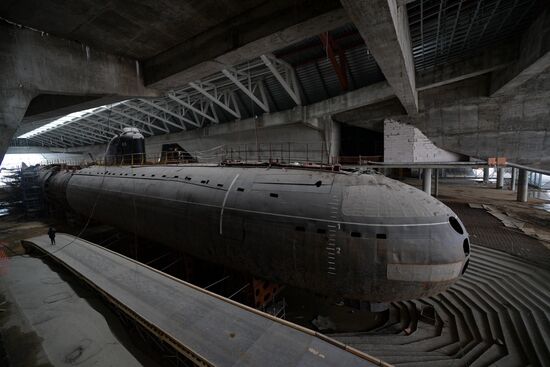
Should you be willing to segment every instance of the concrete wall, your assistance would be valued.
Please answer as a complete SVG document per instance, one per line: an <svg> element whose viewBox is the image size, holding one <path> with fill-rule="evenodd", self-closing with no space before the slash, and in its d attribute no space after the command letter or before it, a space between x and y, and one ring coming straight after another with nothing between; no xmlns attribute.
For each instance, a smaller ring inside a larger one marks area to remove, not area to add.
<svg viewBox="0 0 550 367"><path fill-rule="evenodd" d="M176 143L203 162L218 162L224 157L224 153L232 148L231 158L236 159L244 159L253 160L257 158L258 147L261 152L259 159L266 160L270 157L270 149L272 159L281 159L288 162L289 152L291 161L321 161L328 162L329 157L335 157L339 155L340 149L340 125L329 118L318 120L312 125L296 122L286 123L282 120L274 123L251 119L209 126L204 128L170 134L153 136L146 139L146 150L148 157L160 156L164 144ZM82 152L87 155L91 154L96 159L101 159L106 151L106 144L71 148L63 150L69 152Z"/></svg>
<svg viewBox="0 0 550 367"><path fill-rule="evenodd" d="M216 162L222 157L223 151L233 148L232 159L255 159L257 150L262 150L261 158L265 159L269 157L270 144L273 158L282 157L286 162L289 148L291 152L291 158L297 159L305 159L306 149L308 149L309 159L318 160L322 157L320 150L324 145L324 138L322 132L306 126L300 123L279 126L251 128L244 126L239 126L239 122L235 122L191 131L172 134L154 136L146 139L146 147L148 154L160 155L163 144L177 143L194 156L198 157L200 161L209 161ZM326 158L327 154L326 149L322 154Z"/></svg>
<svg viewBox="0 0 550 367"><path fill-rule="evenodd" d="M384 162L447 162L460 160L461 156L458 154L446 151L437 147L419 130L413 126L388 119L384 121Z"/></svg>
<svg viewBox="0 0 550 367"><path fill-rule="evenodd" d="M437 145L462 154L485 159L491 157L505 157L510 161L521 164L531 165L542 168L550 166L550 92L521 95L505 98L477 98L473 100L467 99L451 105L429 107L423 117L411 121L412 123L430 138Z"/></svg>

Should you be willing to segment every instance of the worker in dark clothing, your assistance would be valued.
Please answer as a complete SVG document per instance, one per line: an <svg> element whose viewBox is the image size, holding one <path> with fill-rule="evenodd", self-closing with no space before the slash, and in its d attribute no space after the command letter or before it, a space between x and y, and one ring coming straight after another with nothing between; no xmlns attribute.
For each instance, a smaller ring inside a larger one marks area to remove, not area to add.
<svg viewBox="0 0 550 367"><path fill-rule="evenodd" d="M48 231L48 235L51 241L51 245L55 245L55 238L56 232L55 228L51 226Z"/></svg>

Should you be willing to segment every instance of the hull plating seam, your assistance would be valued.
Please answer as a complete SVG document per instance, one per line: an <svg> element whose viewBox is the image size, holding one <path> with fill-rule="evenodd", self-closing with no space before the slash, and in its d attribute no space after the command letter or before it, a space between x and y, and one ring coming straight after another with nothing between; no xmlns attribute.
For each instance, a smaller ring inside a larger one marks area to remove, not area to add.
<svg viewBox="0 0 550 367"><path fill-rule="evenodd" d="M219 232L221 236L223 233L223 214L226 202L231 191L231 189L238 178L240 174L236 174L236 175L233 179L224 197L220 213L220 225Z"/></svg>
<svg viewBox="0 0 550 367"><path fill-rule="evenodd" d="M225 207L218 205L178 200L155 196L147 196L135 194L131 194L140 197L165 201L177 202L177 203L209 207L239 212L264 215L287 218L308 220L326 223L353 225L359 226L382 227L417 227L426 226L449 225L448 221L431 223L419 223L397 224L370 223L352 222L338 221L326 219L289 215L243 209L231 207ZM104 192L109 192L117 195L126 194L119 191L99 189ZM71 185L74 187L88 189L88 187L74 184Z"/></svg>

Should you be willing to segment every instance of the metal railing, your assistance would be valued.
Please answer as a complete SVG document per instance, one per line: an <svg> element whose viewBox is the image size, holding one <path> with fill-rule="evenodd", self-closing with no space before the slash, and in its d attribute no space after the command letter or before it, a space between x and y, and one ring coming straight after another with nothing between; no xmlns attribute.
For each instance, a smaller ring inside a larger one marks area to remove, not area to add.
<svg viewBox="0 0 550 367"><path fill-rule="evenodd" d="M364 166L372 162L383 162L383 156L331 156L325 142L313 143L279 142L280 143L239 144L233 145L223 145L200 151L166 151L155 154L147 154L141 153L117 155L108 155L97 159L69 160L60 159L47 161L47 165L81 166L94 165L117 166L127 165L184 164L194 163L213 164L248 165L266 164L271 165L294 165L310 167L333 167L339 165Z"/></svg>
<svg viewBox="0 0 550 367"><path fill-rule="evenodd" d="M338 159L338 163L342 165L358 165L360 166L369 164L369 162L382 162L384 157L380 155L376 156L367 156L359 155L357 156L339 156Z"/></svg>
<svg viewBox="0 0 550 367"><path fill-rule="evenodd" d="M337 159L329 156L327 148L324 143L296 143L285 142L281 143L277 143L245 144L229 146L224 146L221 153L223 161L249 163L263 162L279 164L305 163L318 164L337 164Z"/></svg>

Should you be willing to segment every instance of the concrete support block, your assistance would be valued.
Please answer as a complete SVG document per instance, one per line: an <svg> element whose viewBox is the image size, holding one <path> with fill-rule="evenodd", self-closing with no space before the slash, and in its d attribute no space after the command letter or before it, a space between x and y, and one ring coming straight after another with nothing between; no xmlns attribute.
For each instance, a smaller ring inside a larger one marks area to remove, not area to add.
<svg viewBox="0 0 550 367"><path fill-rule="evenodd" d="M423 171L423 191L431 195L431 188L432 172L432 168L425 168Z"/></svg>
<svg viewBox="0 0 550 367"><path fill-rule="evenodd" d="M519 173L518 184L517 201L520 202L527 202L528 194L528 171L520 168Z"/></svg>
<svg viewBox="0 0 550 367"><path fill-rule="evenodd" d="M511 185L511 191L516 191L516 184L518 169L516 168L512 168Z"/></svg>
<svg viewBox="0 0 550 367"><path fill-rule="evenodd" d="M503 189L504 183L504 168L500 167L498 168L497 169L497 177L496 188L499 189Z"/></svg>

